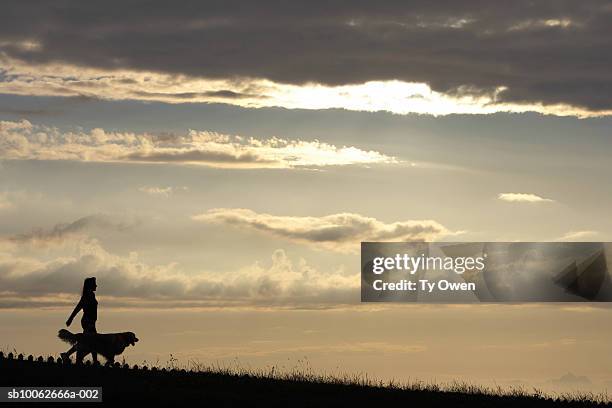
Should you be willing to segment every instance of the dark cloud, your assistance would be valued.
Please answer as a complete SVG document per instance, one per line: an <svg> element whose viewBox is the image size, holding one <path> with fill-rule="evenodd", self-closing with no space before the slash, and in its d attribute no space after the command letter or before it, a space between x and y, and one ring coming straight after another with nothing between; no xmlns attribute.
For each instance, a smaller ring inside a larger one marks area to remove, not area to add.
<svg viewBox="0 0 612 408"><path fill-rule="evenodd" d="M52 115L56 115L60 113L60 111L53 110L47 109L21 109L5 108L0 105L0 114L5 114L20 117L45 116Z"/></svg>
<svg viewBox="0 0 612 408"><path fill-rule="evenodd" d="M203 96L215 97L231 99L237 99L249 97L254 97L255 95L239 93L229 90L218 90L220 91L215 91L205 92Z"/></svg>
<svg viewBox="0 0 612 408"><path fill-rule="evenodd" d="M313 1L300 3L265 0L257 1L184 1L179 5L167 2L84 2L6 1L0 14L0 47L9 56L33 63L55 61L110 69L126 68L170 73L210 78L266 78L279 82L300 84L310 81L327 84L342 84L391 79L429 83L437 91L460 93L485 92L502 85L509 88L499 96L503 101L522 102L564 103L599 110L612 108L612 23L612 6L606 1L573 1L565 0L490 2L482 0L454 1Z"/></svg>
<svg viewBox="0 0 612 408"><path fill-rule="evenodd" d="M95 214L80 218L70 223L63 223L57 224L50 229L35 229L30 232L9 237L9 241L22 244L25 243L58 243L82 233L93 230L107 230L122 231L132 228L136 222L121 221L115 220L110 216L103 214Z"/></svg>
<svg viewBox="0 0 612 408"><path fill-rule="evenodd" d="M218 208L209 210L205 213L193 216L194 220L207 223L220 223L245 228L252 229L291 240L315 244L334 250L346 251L354 250L363 241L403 241L428 240L451 233L442 225L432 220L412 220L389 223L385 223L373 218L363 216L359 214L349 213L334 214L321 217L310 217L280 216L255 212L249 209L231 208Z"/></svg>
<svg viewBox="0 0 612 408"><path fill-rule="evenodd" d="M271 163L273 162L249 152L243 153L230 153L199 150L186 150L188 151L154 152L144 153L138 152L130 154L125 159L136 161L172 163L170 162L193 162L216 163Z"/></svg>
<svg viewBox="0 0 612 408"><path fill-rule="evenodd" d="M188 100L200 97L209 97L227 99L238 99L260 97L262 96L258 95L240 93L229 90L218 90L220 91L198 92L167 93L157 92L133 91L134 95L151 98L154 97L175 98Z"/></svg>

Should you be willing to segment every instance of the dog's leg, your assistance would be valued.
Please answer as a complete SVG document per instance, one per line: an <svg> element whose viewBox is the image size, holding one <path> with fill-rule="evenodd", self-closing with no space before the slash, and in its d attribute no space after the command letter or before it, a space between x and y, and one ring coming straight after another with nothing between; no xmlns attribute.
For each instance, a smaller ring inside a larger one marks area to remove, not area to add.
<svg viewBox="0 0 612 408"><path fill-rule="evenodd" d="M80 343L77 343L76 347L77 351L77 362L81 363L83 360L91 351L88 347Z"/></svg>
<svg viewBox="0 0 612 408"><path fill-rule="evenodd" d="M76 360L77 364L81 364L83 360L87 353L84 353L86 352L78 348L76 356Z"/></svg>
<svg viewBox="0 0 612 408"><path fill-rule="evenodd" d="M92 354L92 359L94 363L97 363L98 361L97 357L97 353L95 352L90 353Z"/></svg>
<svg viewBox="0 0 612 408"><path fill-rule="evenodd" d="M73 345L67 352L61 353L61 357L64 362L68 362L70 361L70 357L77 349L76 345Z"/></svg>

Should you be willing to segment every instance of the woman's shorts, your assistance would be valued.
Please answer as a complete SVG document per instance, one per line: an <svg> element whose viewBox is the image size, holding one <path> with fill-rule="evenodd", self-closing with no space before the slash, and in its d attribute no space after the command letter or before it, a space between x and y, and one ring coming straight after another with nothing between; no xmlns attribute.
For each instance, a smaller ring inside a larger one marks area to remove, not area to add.
<svg viewBox="0 0 612 408"><path fill-rule="evenodd" d="M94 322L88 321L83 321L82 319L81 324L83 329L83 333L97 333L95 325L95 320Z"/></svg>

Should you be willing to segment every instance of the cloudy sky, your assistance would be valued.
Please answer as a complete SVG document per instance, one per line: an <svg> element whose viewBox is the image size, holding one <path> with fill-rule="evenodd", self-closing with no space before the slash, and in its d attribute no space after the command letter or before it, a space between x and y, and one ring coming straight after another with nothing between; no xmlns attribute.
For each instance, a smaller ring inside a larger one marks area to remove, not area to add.
<svg viewBox="0 0 612 408"><path fill-rule="evenodd" d="M135 330L143 341L126 355L133 362L167 360L170 353L184 360L235 362L256 367L277 364L292 365L305 356L316 370L363 372L384 378L467 379L513 384L520 380L543 386L609 388L612 383L610 308L594 305L367 306L359 304L359 242L418 240L477 241L612 241L612 183L612 75L611 4L602 1L456 2L273 2L192 2L177 8L165 3L6 2L0 14L0 332L3 348L33 353L58 353L64 347L54 337L77 300L83 277L98 277L99 331Z"/></svg>

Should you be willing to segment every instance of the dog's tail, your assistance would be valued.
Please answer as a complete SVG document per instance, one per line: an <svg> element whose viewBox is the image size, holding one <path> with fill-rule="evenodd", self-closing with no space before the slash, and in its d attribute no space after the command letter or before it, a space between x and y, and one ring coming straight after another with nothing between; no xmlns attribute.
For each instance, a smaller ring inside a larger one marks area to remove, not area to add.
<svg viewBox="0 0 612 408"><path fill-rule="evenodd" d="M58 337L63 341L73 345L77 343L77 339L76 335L65 329L61 329L58 333Z"/></svg>

